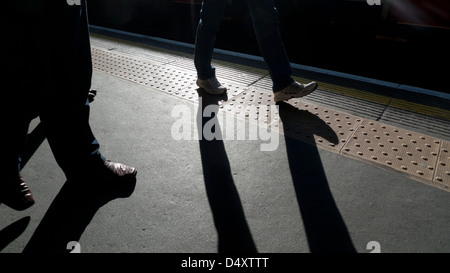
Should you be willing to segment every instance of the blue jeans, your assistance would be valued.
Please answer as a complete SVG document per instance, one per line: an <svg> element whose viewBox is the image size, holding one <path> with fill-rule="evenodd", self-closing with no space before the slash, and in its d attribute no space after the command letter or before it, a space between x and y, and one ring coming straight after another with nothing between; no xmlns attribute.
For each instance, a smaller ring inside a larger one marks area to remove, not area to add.
<svg viewBox="0 0 450 273"><path fill-rule="evenodd" d="M294 81L291 76L292 72L291 66L280 34L278 13L274 5L274 0L246 0L250 11L260 52L269 68L269 72L273 82L273 92L279 91L286 87ZM224 14L227 0L203 0L200 16L200 20L197 29L194 60L199 79L208 79L215 76L215 68L211 65L211 61L214 49L216 37L220 27L220 23Z"/></svg>

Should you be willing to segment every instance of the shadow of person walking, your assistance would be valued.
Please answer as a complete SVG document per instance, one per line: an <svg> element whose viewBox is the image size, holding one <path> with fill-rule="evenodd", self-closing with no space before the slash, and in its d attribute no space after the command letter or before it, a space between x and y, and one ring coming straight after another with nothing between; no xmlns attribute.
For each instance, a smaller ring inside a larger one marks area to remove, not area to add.
<svg viewBox="0 0 450 273"><path fill-rule="evenodd" d="M90 179L80 180L67 180L54 200L30 239L23 252L26 253L58 253L71 252L68 248L68 243L73 241L78 242L86 228L90 223L98 210L107 203L117 198L125 198L131 196L134 190L136 183L136 178L132 177L127 181L121 181L121 183L116 183L112 181Z"/></svg>
<svg viewBox="0 0 450 273"><path fill-rule="evenodd" d="M233 179L228 158L222 138L221 128L217 119L217 114L219 110L218 100L224 99L223 96L214 96L206 93L201 88L198 91L200 99L199 108L197 119L197 124L199 135L199 142L205 186L208 200L212 211L214 222L218 235L218 253L256 253L257 249L246 221L240 198ZM214 124L213 132L216 137L210 140L204 139L203 130L206 124ZM205 117L203 114L206 107L214 113L210 116Z"/></svg>
<svg viewBox="0 0 450 273"><path fill-rule="evenodd" d="M25 230L29 223L31 218L27 216L20 219L1 230L0 231L0 251L1 251L22 234Z"/></svg>
<svg viewBox="0 0 450 273"><path fill-rule="evenodd" d="M310 112L305 110L301 110L285 102L279 102L279 115L285 129L285 141L288 160L297 199L301 214L309 246L310 252L341 252L354 253L356 250L353 244L346 226L333 197L323 167L318 149L315 142L314 135L326 140L334 144L338 144L339 140L335 132L322 120L317 116ZM299 138L293 136L302 134L300 142Z"/></svg>

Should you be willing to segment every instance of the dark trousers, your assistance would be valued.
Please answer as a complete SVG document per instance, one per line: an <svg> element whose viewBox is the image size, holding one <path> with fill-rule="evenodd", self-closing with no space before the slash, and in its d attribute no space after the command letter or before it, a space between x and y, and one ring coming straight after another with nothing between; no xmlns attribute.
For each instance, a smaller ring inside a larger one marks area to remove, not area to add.
<svg viewBox="0 0 450 273"><path fill-rule="evenodd" d="M261 54L267 64L273 83L273 91L279 91L283 89L293 82L291 66L280 34L278 13L274 5L274 0L246 0L250 11L257 40ZM227 0L203 0L200 15L200 20L197 29L195 45L195 64L199 78L203 80L208 79L215 76L215 68L211 65L211 61L215 45L216 36L219 31L221 22L226 8ZM234 38L239 40L239 37Z"/></svg>
<svg viewBox="0 0 450 273"><path fill-rule="evenodd" d="M15 83L8 91L5 100L8 106L8 118L4 125L4 133L8 147L3 157L7 171L13 175L19 171L20 156L26 139L30 120L38 114L43 125L47 139L57 162L67 177L74 177L83 172L94 170L103 164L104 160L99 151L99 145L89 125L89 107L88 96L91 84L92 70L86 3L82 0L80 5L70 5L65 1L42 0L38 1L17 0L8 2L4 18L8 27L7 34L11 42L8 48L9 54L4 62L10 67L6 76Z"/></svg>

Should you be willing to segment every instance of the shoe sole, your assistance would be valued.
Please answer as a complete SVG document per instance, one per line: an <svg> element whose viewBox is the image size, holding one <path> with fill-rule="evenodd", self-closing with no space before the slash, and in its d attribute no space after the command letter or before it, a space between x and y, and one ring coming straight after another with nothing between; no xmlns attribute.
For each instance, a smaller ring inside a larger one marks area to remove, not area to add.
<svg viewBox="0 0 450 273"><path fill-rule="evenodd" d="M293 98L299 98L304 97L310 94L315 91L318 87L318 84L316 83L314 88L309 92L308 93L297 96L293 95L284 95L275 99L274 97L274 100L275 102L286 101Z"/></svg>

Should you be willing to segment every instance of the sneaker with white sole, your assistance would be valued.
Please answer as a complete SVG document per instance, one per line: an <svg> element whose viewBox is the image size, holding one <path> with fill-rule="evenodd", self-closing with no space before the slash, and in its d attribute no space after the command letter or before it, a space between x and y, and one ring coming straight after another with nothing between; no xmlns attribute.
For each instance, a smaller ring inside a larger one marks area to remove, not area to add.
<svg viewBox="0 0 450 273"><path fill-rule="evenodd" d="M301 84L297 82L293 82L292 84L280 91L274 93L274 101L277 102L282 101L286 101L292 98L298 98L303 97L313 92L318 86L316 82L312 82L307 84Z"/></svg>
<svg viewBox="0 0 450 273"><path fill-rule="evenodd" d="M215 95L219 95L225 93L227 90L227 88L222 85L217 79L215 76L211 78L206 80L197 79L197 82L196 82L199 87L204 89L207 93Z"/></svg>

